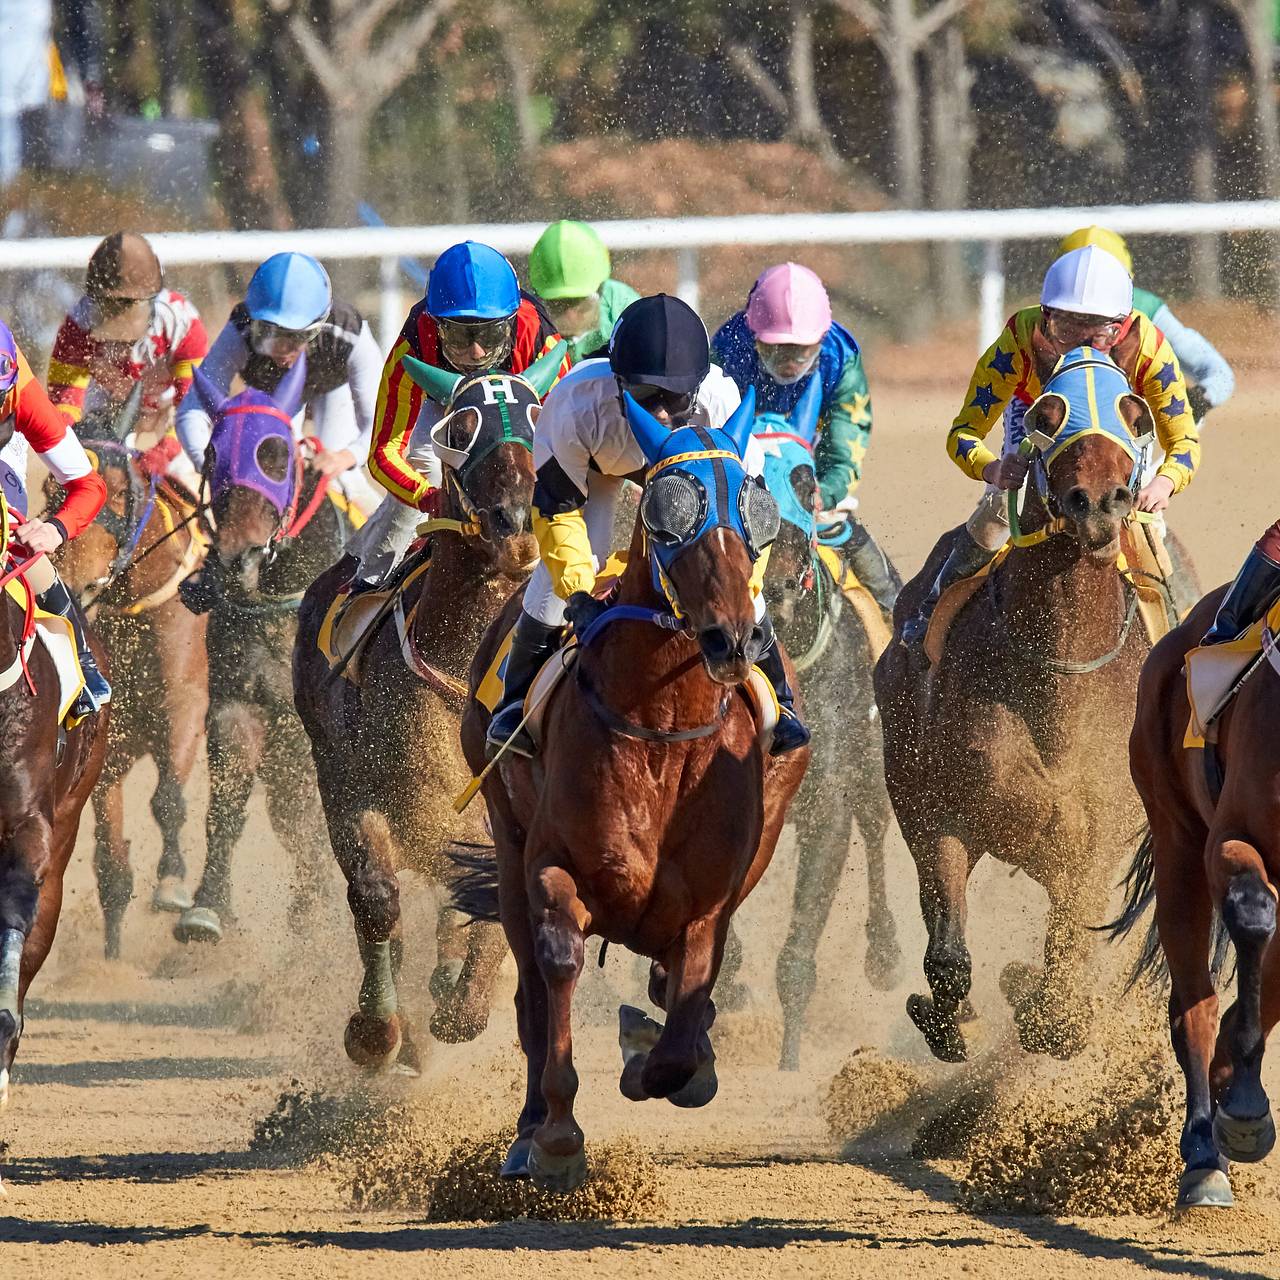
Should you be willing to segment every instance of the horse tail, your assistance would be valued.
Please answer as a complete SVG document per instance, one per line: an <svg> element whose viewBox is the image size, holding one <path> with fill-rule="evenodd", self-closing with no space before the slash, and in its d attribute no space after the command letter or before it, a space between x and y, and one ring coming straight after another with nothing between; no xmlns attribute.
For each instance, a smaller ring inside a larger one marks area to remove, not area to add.
<svg viewBox="0 0 1280 1280"><path fill-rule="evenodd" d="M1116 919L1097 928L1107 935L1108 941L1115 942L1128 936L1154 901L1154 841L1149 824L1144 824L1138 831L1139 840L1128 869L1121 883L1125 894L1122 910ZM1125 985L1126 994L1140 983L1162 984L1169 979L1153 914L1142 948Z"/></svg>
<svg viewBox="0 0 1280 1280"><path fill-rule="evenodd" d="M446 852L460 873L450 885L450 898L453 908L460 913L470 917L470 922L500 922L498 890L498 870L494 846L469 842L459 841L450 845Z"/></svg>

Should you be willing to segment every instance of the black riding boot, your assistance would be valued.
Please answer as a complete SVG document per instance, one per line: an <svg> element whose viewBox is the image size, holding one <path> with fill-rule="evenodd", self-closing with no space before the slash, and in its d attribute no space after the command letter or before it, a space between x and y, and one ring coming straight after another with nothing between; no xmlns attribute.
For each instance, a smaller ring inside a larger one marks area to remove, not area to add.
<svg viewBox="0 0 1280 1280"><path fill-rule="evenodd" d="M511 739L507 751L530 757L534 752L534 743L523 727L516 733L524 714L524 700L538 671L558 647L562 628L545 624L522 611L517 621L506 663L502 701L490 721L486 737L487 746L490 756Z"/></svg>
<svg viewBox="0 0 1280 1280"><path fill-rule="evenodd" d="M1220 604L1213 624L1200 643L1205 646L1226 642L1236 638L1261 616L1280 592L1280 567L1255 546L1250 551L1244 563Z"/></svg>
<svg viewBox="0 0 1280 1280"><path fill-rule="evenodd" d="M71 710L73 716L82 717L96 712L111 699L111 687L100 671L86 638L86 623L79 607L60 578L55 575L52 585L36 599L42 609L65 618L71 623L85 685Z"/></svg>
<svg viewBox="0 0 1280 1280"><path fill-rule="evenodd" d="M991 561L997 553L980 546L966 529L962 527L949 554L928 593L921 602L916 614L903 623L901 638L903 644L909 646L922 643L927 633L930 620L943 593L952 585L975 574Z"/></svg>
<svg viewBox="0 0 1280 1280"><path fill-rule="evenodd" d="M807 727L799 717L794 708L794 695L789 685L771 619L767 613L761 623L764 636L764 646L755 663L772 684L781 712L773 734L771 755L778 756L808 744L811 736Z"/></svg>
<svg viewBox="0 0 1280 1280"><path fill-rule="evenodd" d="M891 626L894 605L902 586L901 580L894 567L866 527L858 519L850 518L851 537L846 548L849 563L861 583L873 597Z"/></svg>

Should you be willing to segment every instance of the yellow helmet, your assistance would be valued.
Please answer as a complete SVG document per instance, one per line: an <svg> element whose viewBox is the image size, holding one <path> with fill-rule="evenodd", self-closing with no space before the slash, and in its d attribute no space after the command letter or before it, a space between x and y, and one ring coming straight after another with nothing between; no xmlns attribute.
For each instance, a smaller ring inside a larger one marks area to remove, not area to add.
<svg viewBox="0 0 1280 1280"><path fill-rule="evenodd" d="M1091 225L1074 231L1062 239L1059 246L1059 254L1064 254L1091 245L1099 247L1119 260L1132 277L1133 271L1132 257L1125 240L1118 233L1097 225Z"/></svg>

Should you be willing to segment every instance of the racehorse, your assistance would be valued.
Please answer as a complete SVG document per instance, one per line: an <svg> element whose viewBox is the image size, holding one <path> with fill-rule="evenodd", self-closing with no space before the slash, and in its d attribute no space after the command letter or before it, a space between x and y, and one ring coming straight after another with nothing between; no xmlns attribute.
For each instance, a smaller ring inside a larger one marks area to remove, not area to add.
<svg viewBox="0 0 1280 1280"><path fill-rule="evenodd" d="M929 937L923 968L933 997L912 995L907 1010L938 1059L960 1062L967 1054L960 1021L967 1015L972 963L965 937L967 880L978 860L988 854L1022 870L1045 889L1049 898L1043 973L1009 964L1001 980L1024 1049L1068 1058L1082 1046L1087 1014L1078 976L1087 952L1087 924L1097 919L1107 890L1115 833L1137 825L1136 801L1124 765L1134 688L1150 643L1141 625L1134 626L1138 594L1117 569L1122 528L1131 515L1150 423L1149 411L1114 365L1096 352L1079 349L1067 355L1027 418L1042 447L1033 455L1031 488L1020 528L1015 518L1013 545L956 614L932 669L926 656L895 641L875 668L875 689L884 724L886 782L902 831L917 866L922 910ZM946 535L918 576L904 588L894 615L898 631L927 591L954 535Z"/></svg>
<svg viewBox="0 0 1280 1280"><path fill-rule="evenodd" d="M194 385L214 424L206 469L215 530L203 572L183 583L182 596L190 609L209 613L207 636L209 705L206 721L210 798L206 820L207 860L192 906L181 914L173 932L179 941L218 942L234 919L231 894L231 854L244 828L246 807L256 776L263 777L272 829L293 860L296 875L289 919L295 933L303 928L315 903L323 872L322 815L307 757L307 742L293 707L290 660L304 588L340 554L348 531L341 511L327 499L328 480L306 462L305 448L294 440L291 422L299 407L305 375L305 355L292 367L272 396L250 388L228 399L197 368Z"/></svg>
<svg viewBox="0 0 1280 1280"><path fill-rule="evenodd" d="M53 660L41 642L27 647L26 612L5 590L0 609L0 728L0 917L0 1107L8 1102L10 1074L23 1029L23 1008L27 991L52 947L61 906L64 874L74 849L81 813L99 777L107 747L109 706L66 729L59 723L60 681ZM8 547L9 509L0 497L0 546ZM10 549L3 577L10 579L20 564ZM100 663L101 647L91 633L86 637Z"/></svg>
<svg viewBox="0 0 1280 1280"><path fill-rule="evenodd" d="M624 1066L619 1088L632 1101L662 1096L681 1106L705 1106L717 1089L710 1029L716 1013L712 997L731 917L764 873L807 763L808 748L773 759L766 754L760 713L743 689L761 642L749 583L753 562L777 530L777 505L742 466L754 417L752 392L723 429L681 428L669 432L628 395L624 401L632 429L650 466L626 569L618 582L614 604L578 635L576 664L544 700L541 751L533 761L502 756L482 779L497 856L476 865L458 900L475 914L500 919L518 965L517 1017L528 1072L525 1103L502 1172L559 1192L573 1189L587 1176L583 1135L572 1113L578 1078L572 1062L571 1007L588 937L595 935L651 959L649 997L669 1014L665 1028L625 1005L620 1011ZM488 713L475 693L522 606L518 592L481 644L471 671L471 695L463 721L463 749L477 775L483 771Z"/></svg>
<svg viewBox="0 0 1280 1280"><path fill-rule="evenodd" d="M1112 935L1127 934L1154 898L1155 914L1135 976L1156 976L1165 960L1172 988L1168 1009L1172 1042L1186 1082L1186 1117L1181 1139L1180 1206L1229 1206L1232 1202L1227 1160L1257 1162L1273 1149L1276 1131L1269 1101L1260 1077L1266 1038L1280 1017L1280 971L1274 944L1277 886L1280 876L1280 752L1274 728L1280 716L1280 683L1271 649L1214 722L1215 740L1207 750L1184 747L1190 710L1183 662L1211 625L1226 588L1220 588L1201 601L1182 625L1156 645L1142 671L1130 749L1131 770L1150 823L1127 876L1127 901ZM1236 951L1237 997L1220 1024L1216 985L1229 939Z"/></svg>
<svg viewBox="0 0 1280 1280"><path fill-rule="evenodd" d="M782 521L765 576L764 589L777 631L793 661L811 716L828 712L831 718L815 736L809 768L790 814L796 829L798 864L791 925L776 965L777 989L784 1016L780 1069L797 1070L807 1008L816 986L816 954L848 856L855 819L865 847L868 899L866 973L875 989L890 990L896 982L900 952L885 887L884 846L892 815L883 775L883 750L871 683L874 658L867 633L816 548L818 495L813 457L822 389L815 378L789 419L770 414L757 416L753 430L765 453L765 480L780 506Z"/></svg>
<svg viewBox="0 0 1280 1280"><path fill-rule="evenodd" d="M317 644L326 618L354 569L349 556L320 576L304 597L293 661L295 705L309 735L333 851L348 883L348 896L364 970L358 1005L344 1033L346 1052L359 1065L418 1068L419 1054L397 991L403 951L398 871L408 867L443 887L455 871L444 852L454 838L485 839L476 810L462 823L449 803L470 777L457 740L468 667L483 632L536 561L536 546L528 530L534 482L532 442L541 396L555 378L564 355L563 347L544 356L520 376L496 372L461 378L406 357L405 369L436 401L450 406L430 435L443 469L449 513L432 524L427 544L412 562L425 566L382 607L351 667L359 669L359 682L336 677ZM488 1024L491 985L506 950L500 931L489 924L461 932L458 914L445 902L437 919L437 962L429 985L437 1004L430 1030L442 1041L471 1040ZM401 622L391 626L392 599Z"/></svg>
<svg viewBox="0 0 1280 1280"><path fill-rule="evenodd" d="M207 697L206 619L187 610L177 598L179 583L202 564L208 541L192 498L173 482L157 476L143 477L134 462L135 452L122 443L131 430L139 396L132 395L114 419L104 414L88 414L77 429L108 489L107 501L95 522L54 556L64 581L93 617L96 630L111 657L113 678L124 695L114 700L106 762L95 793L96 835L94 864L104 919L106 956L118 959L123 915L133 893L130 845L124 834L124 779L136 761L148 755L155 761L158 779L149 804L164 841L151 906L158 911L181 911L192 905L180 837L187 814L184 793L203 736Z"/></svg>

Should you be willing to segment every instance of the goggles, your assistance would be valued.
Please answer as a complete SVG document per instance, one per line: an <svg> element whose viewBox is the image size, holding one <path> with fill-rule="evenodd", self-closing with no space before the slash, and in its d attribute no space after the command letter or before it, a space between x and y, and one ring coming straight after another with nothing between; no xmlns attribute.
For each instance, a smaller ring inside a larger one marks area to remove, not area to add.
<svg viewBox="0 0 1280 1280"><path fill-rule="evenodd" d="M577 338L591 331L599 323L601 298L597 293L581 297L546 300L547 311L555 322L558 330L566 336Z"/></svg>
<svg viewBox="0 0 1280 1280"><path fill-rule="evenodd" d="M444 318L436 319L441 346L448 361L454 368L464 372L488 370L504 363L512 350L513 340L513 317L505 317L494 320L463 320Z"/></svg>
<svg viewBox="0 0 1280 1280"><path fill-rule="evenodd" d="M665 411L673 420L687 417L692 411L696 401L697 392L677 393L668 389L649 384L624 384L620 382L620 386L629 393L636 402L650 413Z"/></svg>
<svg viewBox="0 0 1280 1280"><path fill-rule="evenodd" d="M1091 344L1095 339L1110 344L1116 341L1125 322L1125 318L1086 315L1045 308L1046 329L1050 337L1071 347Z"/></svg>
<svg viewBox="0 0 1280 1280"><path fill-rule="evenodd" d="M18 374L18 365L14 356L9 351L0 351L0 403L11 387L16 383Z"/></svg>
<svg viewBox="0 0 1280 1280"><path fill-rule="evenodd" d="M252 320L250 328L250 343L255 352L273 359L281 359L295 354L307 347L322 330L326 320L322 319L301 330L287 329L268 321Z"/></svg>

